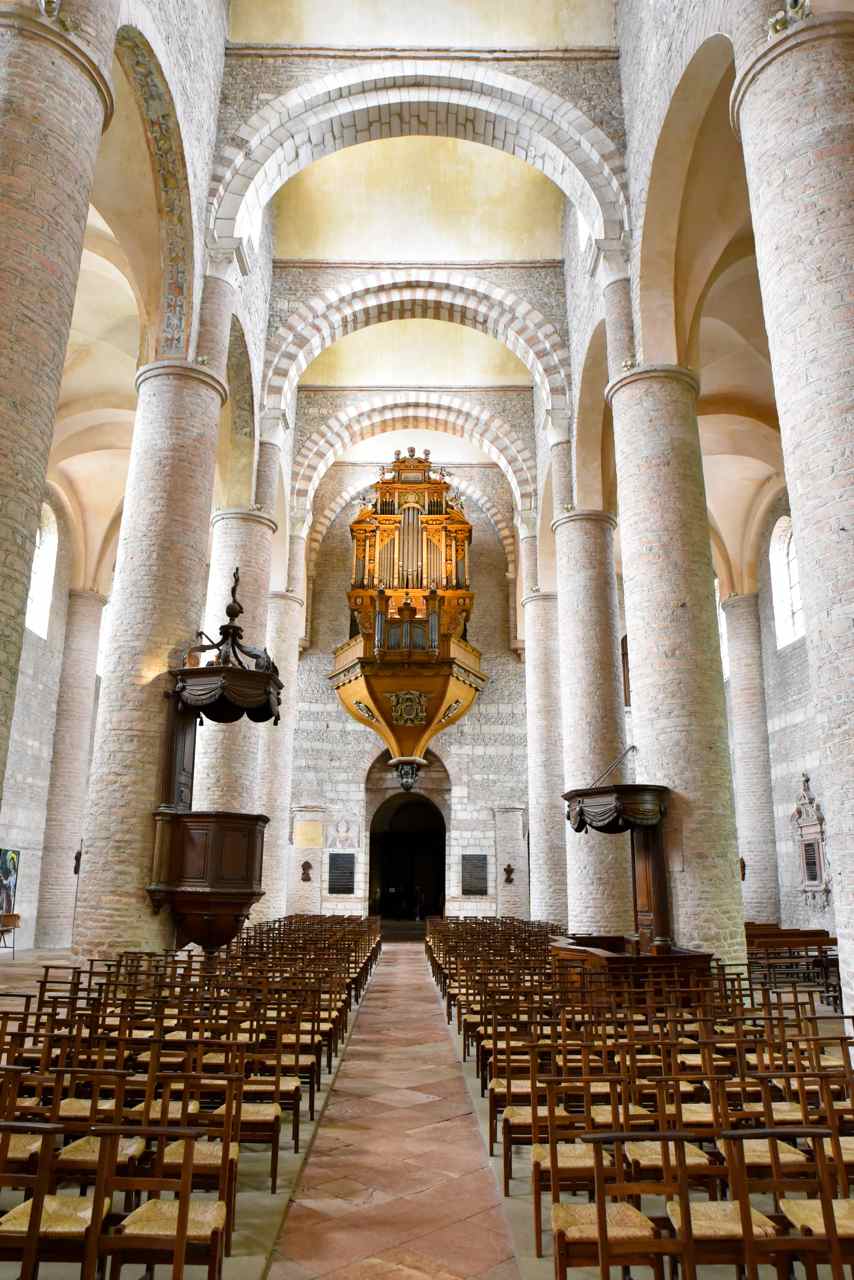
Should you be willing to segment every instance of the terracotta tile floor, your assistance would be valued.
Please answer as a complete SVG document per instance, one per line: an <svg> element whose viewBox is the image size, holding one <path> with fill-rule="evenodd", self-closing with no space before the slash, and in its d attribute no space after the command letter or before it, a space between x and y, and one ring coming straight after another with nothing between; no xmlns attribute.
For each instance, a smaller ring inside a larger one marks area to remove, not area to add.
<svg viewBox="0 0 854 1280"><path fill-rule="evenodd" d="M497 1187L421 943L386 943L382 957L362 1004L324 1115L301 1175L272 1258L267 1280L309 1280L320 1276L344 1280L459 1280L474 1276L489 1280L520 1280Z"/></svg>

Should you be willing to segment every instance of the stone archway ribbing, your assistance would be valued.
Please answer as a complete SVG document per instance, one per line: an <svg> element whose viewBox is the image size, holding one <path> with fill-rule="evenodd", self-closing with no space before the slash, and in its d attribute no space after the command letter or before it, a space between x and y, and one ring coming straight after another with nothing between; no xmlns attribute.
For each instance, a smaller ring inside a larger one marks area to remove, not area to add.
<svg viewBox="0 0 854 1280"><path fill-rule="evenodd" d="M542 396L547 412L569 413L570 356L559 334L546 318L517 295L491 285L468 273L446 270L381 271L367 274L338 290L329 290L296 306L269 343L265 384L265 409L288 414L292 421L296 390L301 374L316 357L338 340L365 327L394 320L426 318L464 325L489 335L507 347L527 366Z"/></svg>
<svg viewBox="0 0 854 1280"><path fill-rule="evenodd" d="M530 447L501 416L491 413L465 397L447 393L424 392L395 399L385 396L350 406L331 416L300 444L293 459L292 497L300 507L308 509L322 477L338 456L355 443L398 428L424 428L471 440L500 467L509 484L517 510L528 511L536 507L536 461Z"/></svg>
<svg viewBox="0 0 854 1280"><path fill-rule="evenodd" d="M385 138L414 135L447 136L478 142L520 157L549 177L581 210L596 237L618 238L629 225L627 203L623 188L624 160L617 146L582 111L553 92L487 66L427 59L408 62L362 64L301 86L267 103L246 121L222 151L213 172L208 233L223 247L234 247L274 194L289 178L318 159L349 146Z"/></svg>

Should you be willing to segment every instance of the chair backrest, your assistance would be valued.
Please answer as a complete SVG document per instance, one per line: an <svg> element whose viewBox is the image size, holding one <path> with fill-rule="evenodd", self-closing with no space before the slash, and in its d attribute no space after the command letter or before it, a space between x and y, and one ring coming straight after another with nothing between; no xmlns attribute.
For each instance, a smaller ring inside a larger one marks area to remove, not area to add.
<svg viewBox="0 0 854 1280"><path fill-rule="evenodd" d="M173 1239L173 1280L180 1280L183 1276L188 1234L195 1142L204 1135L201 1129L188 1127L109 1125L93 1127L92 1134L99 1139L99 1154L95 1180L92 1220L86 1250L83 1274L85 1280L95 1280L99 1266L99 1243L103 1227L105 1202L110 1206L115 1192L145 1193L151 1199L160 1198L164 1192L173 1194L178 1202L176 1227ZM119 1161L119 1146L121 1138L142 1138L156 1149L153 1173L134 1171L131 1175L124 1172ZM175 1140L182 1140L184 1144L179 1176L170 1177L163 1172L163 1153L166 1145Z"/></svg>
<svg viewBox="0 0 854 1280"><path fill-rule="evenodd" d="M37 1122L21 1122L2 1120L0 1124L0 1186L24 1189L30 1202L30 1208L26 1232L22 1232L18 1241L12 1233L4 1232L3 1243L7 1246L20 1243L21 1268L20 1280L32 1280L37 1275L41 1225L45 1198L49 1188L54 1153L62 1134L61 1126ZM16 1135L39 1136L40 1142L34 1170L30 1165L22 1167L20 1161L11 1161L9 1156L11 1140Z"/></svg>

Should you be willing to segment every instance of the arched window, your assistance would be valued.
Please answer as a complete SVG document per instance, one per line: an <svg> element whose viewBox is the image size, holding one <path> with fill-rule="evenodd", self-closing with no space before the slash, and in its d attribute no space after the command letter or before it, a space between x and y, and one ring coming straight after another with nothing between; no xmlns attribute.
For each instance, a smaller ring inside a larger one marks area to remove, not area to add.
<svg viewBox="0 0 854 1280"><path fill-rule="evenodd" d="M771 540L769 554L777 644L778 650L804 635L805 630L799 570L794 543L791 517L783 516L776 523Z"/></svg>
<svg viewBox="0 0 854 1280"><path fill-rule="evenodd" d="M728 639L726 617L723 610L720 594L720 586L719 579L715 576L715 599L722 667L724 680L729 679L730 672L729 664Z"/></svg>
<svg viewBox="0 0 854 1280"><path fill-rule="evenodd" d="M35 553L33 559L25 622L26 628L43 638L47 638L50 618L58 547L58 532L56 519L50 507L46 503L42 507L40 527L37 532Z"/></svg>

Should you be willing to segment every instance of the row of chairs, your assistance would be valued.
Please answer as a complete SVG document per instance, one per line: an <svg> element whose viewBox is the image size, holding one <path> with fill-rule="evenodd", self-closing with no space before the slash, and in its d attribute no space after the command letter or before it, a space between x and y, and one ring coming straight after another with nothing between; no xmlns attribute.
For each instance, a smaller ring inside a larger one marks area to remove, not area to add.
<svg viewBox="0 0 854 1280"><path fill-rule="evenodd" d="M46 967L33 993L0 993L0 1187L21 1193L0 1218L0 1259L20 1261L23 1280L36 1275L39 1262L60 1261L77 1265L87 1279L101 1274L109 1261L111 1280L129 1263L171 1264L173 1277L183 1276L186 1265L204 1265L211 1280L221 1277L223 1259L231 1253L238 1210L238 1172L241 1149L257 1145L270 1149L270 1193L276 1193L282 1123L289 1116L291 1147L298 1152L303 1106L312 1120L324 1072L330 1070L380 950L379 922L371 918L296 916L245 929L229 947L212 956L193 953L125 953L113 961Z"/></svg>
<svg viewBox="0 0 854 1280"><path fill-rule="evenodd" d="M783 1277L794 1255L810 1270L820 1261L836 1268L853 1259L854 1223L848 1185L854 1170L854 1072L851 1065L852 1043L835 1016L825 1014L814 988L757 989L744 972L717 966L705 976L662 965L658 972L599 975L579 966L573 973L551 967L548 930L509 921L430 921L426 950L450 1020L455 1020L464 1059L473 1063L489 1103L490 1154L500 1140L505 1194L510 1194L514 1149L530 1147L535 1250L542 1255L542 1197L551 1198L553 1248L557 1277L576 1266L641 1264L660 1270L667 1255L691 1272L696 1266L730 1261L754 1274L760 1260L772 1259ZM665 1215L649 1210L658 1197L664 1199Z"/></svg>

